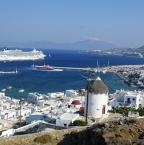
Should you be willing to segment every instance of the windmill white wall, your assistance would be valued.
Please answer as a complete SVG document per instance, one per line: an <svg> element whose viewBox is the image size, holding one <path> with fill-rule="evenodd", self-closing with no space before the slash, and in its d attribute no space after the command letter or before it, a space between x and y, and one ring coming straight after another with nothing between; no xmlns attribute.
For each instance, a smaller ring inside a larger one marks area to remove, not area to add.
<svg viewBox="0 0 144 145"><path fill-rule="evenodd" d="M88 111L87 116L96 118L100 118L102 115L107 114L107 110L108 98L108 90L107 86L103 83L101 79L98 76L98 79L97 77L93 83L91 83L91 85L89 87L88 103ZM86 89L85 98L85 106L84 113L86 116L87 100L87 91Z"/></svg>
<svg viewBox="0 0 144 145"><path fill-rule="evenodd" d="M108 96L104 94L97 94L89 93L88 106L88 116L90 116L96 118L100 118L103 114L107 114L107 102ZM85 99L86 97L85 101L85 104L87 104L87 93L86 91L86 95ZM86 106L84 111L85 113L86 116Z"/></svg>

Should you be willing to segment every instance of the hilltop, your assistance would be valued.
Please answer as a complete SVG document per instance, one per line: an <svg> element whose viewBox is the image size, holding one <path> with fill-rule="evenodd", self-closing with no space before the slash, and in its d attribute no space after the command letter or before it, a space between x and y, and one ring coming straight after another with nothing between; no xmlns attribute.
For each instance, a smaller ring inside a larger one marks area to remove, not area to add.
<svg viewBox="0 0 144 145"><path fill-rule="evenodd" d="M83 126L85 127L75 129L71 129L56 131L49 133L39 133L22 136L18 136L14 137L4 138L0 140L0 144L11 145L122 145L143 145L144 141L144 119L135 119L129 118L125 117L127 118L118 118L114 120L110 120L102 123L97 123L90 127Z"/></svg>

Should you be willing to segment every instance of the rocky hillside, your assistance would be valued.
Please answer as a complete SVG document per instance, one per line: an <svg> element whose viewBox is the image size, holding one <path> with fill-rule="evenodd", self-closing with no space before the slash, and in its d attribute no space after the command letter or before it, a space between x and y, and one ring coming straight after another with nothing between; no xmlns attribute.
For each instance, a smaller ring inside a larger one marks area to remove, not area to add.
<svg viewBox="0 0 144 145"><path fill-rule="evenodd" d="M7 138L0 139L0 145L144 145L144 119L135 119L123 118L125 119L120 119L116 121L110 121L98 124L95 124L91 127L82 127L84 128L66 130L56 131L49 133L40 133L22 136L11 137Z"/></svg>

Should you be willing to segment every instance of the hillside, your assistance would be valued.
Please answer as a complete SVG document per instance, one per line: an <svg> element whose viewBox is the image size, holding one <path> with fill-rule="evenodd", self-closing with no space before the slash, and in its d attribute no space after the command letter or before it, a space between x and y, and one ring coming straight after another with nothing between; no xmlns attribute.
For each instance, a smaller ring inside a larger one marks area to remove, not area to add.
<svg viewBox="0 0 144 145"><path fill-rule="evenodd" d="M112 120L107 122L96 124L95 124L91 127L84 127L77 129L72 129L66 130L56 131L49 133L40 133L22 136L11 137L7 138L2 138L0 141L0 145L51 145L143 145L144 141L144 119L139 119L121 118L123 119Z"/></svg>

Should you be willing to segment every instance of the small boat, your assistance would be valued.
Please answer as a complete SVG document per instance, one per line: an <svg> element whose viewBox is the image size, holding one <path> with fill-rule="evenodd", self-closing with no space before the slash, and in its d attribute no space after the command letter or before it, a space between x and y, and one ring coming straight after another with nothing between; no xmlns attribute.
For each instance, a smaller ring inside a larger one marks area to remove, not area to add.
<svg viewBox="0 0 144 145"><path fill-rule="evenodd" d="M0 91L5 92L6 89L3 89Z"/></svg>
<svg viewBox="0 0 144 145"><path fill-rule="evenodd" d="M23 86L22 89L19 90L19 92L24 92Z"/></svg>
<svg viewBox="0 0 144 145"><path fill-rule="evenodd" d="M24 92L24 89L20 89L19 92Z"/></svg>
<svg viewBox="0 0 144 145"><path fill-rule="evenodd" d="M49 56L50 57L51 57L50 53Z"/></svg>
<svg viewBox="0 0 144 145"><path fill-rule="evenodd" d="M9 86L8 85L7 90L9 90L13 87L11 86Z"/></svg>

